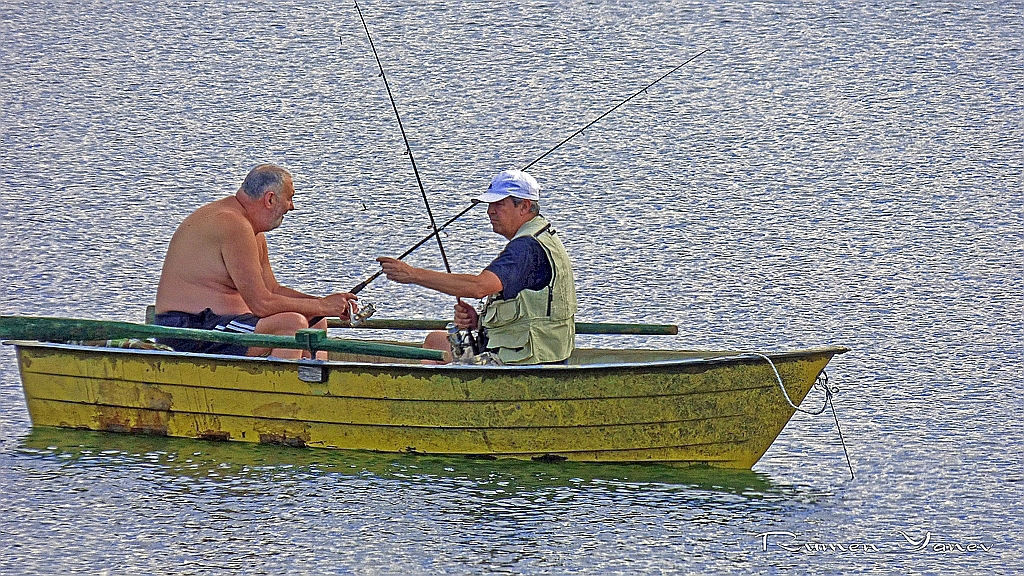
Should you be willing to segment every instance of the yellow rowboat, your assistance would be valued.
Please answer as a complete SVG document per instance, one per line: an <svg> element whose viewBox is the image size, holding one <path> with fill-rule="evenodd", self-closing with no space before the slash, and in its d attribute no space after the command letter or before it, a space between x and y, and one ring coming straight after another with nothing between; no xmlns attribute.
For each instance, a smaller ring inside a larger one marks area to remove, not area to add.
<svg viewBox="0 0 1024 576"><path fill-rule="evenodd" d="M698 465L750 469L773 443L833 356L848 351L841 346L767 354L695 351L578 349L566 366L528 366L422 365L419 360L380 356L372 352L332 352L329 361L298 361L12 340L33 425L218 440L270 443L312 447L499 458L617 463L654 462L681 466Z"/></svg>

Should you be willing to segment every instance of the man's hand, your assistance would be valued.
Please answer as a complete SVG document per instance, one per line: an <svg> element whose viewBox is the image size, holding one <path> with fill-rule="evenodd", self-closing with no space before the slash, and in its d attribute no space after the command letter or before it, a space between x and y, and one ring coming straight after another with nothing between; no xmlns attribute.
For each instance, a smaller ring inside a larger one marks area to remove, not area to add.
<svg viewBox="0 0 1024 576"><path fill-rule="evenodd" d="M479 319L478 314L474 307L460 300L455 305L454 323L461 329L469 329L473 330L478 329Z"/></svg>
<svg viewBox="0 0 1024 576"><path fill-rule="evenodd" d="M387 257L378 257L377 260L380 264L384 273L388 279L400 283L407 284L415 282L414 275L415 268L398 259Z"/></svg>
<svg viewBox="0 0 1024 576"><path fill-rule="evenodd" d="M357 312L359 310L355 305L357 298L354 294L348 293L335 293L322 298L323 302L328 309L328 316L336 316L343 320L349 320L350 313L354 308Z"/></svg>
<svg viewBox="0 0 1024 576"><path fill-rule="evenodd" d="M404 284L414 284L456 297L481 298L502 290L502 284L497 275L486 269L477 275L450 273L414 267L397 259L388 257L379 257L375 259L380 263L383 272L389 280Z"/></svg>

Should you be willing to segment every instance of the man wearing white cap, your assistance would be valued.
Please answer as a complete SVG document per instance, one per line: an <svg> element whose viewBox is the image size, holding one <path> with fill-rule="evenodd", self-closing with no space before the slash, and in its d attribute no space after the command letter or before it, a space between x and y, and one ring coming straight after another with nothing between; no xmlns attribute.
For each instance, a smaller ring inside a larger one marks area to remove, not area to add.
<svg viewBox="0 0 1024 576"><path fill-rule="evenodd" d="M455 307L455 323L462 329L483 328L486 349L496 353L504 364L562 363L574 350L576 299L571 263L563 245L548 221L539 214L539 185L532 176L520 170L505 170L493 177L487 192L472 200L488 203L487 213L494 231L510 240L499 256L479 274L453 274L413 267L397 259L384 257L378 258L385 274L391 281L416 284L460 298L488 298L483 311L479 316L473 307L460 300ZM426 346L444 347L447 343L446 335L439 333L427 338Z"/></svg>

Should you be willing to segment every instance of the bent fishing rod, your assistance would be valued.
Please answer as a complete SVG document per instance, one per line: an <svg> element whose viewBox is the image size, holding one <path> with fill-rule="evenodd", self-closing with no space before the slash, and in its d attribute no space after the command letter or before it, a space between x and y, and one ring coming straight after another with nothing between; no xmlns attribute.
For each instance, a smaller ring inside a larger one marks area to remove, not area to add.
<svg viewBox="0 0 1024 576"><path fill-rule="evenodd" d="M593 125L653 86L694 60L710 50L705 49L670 70L603 113L522 168L525 171L589 128ZM439 235L439 233L472 209L479 202L472 202L471 204L439 227L435 227L432 233L423 238L395 259L402 260L432 238ZM381 275L383 271L379 270L352 289L351 293L356 294Z"/></svg>
<svg viewBox="0 0 1024 576"><path fill-rule="evenodd" d="M438 227L429 204L428 197L418 171L410 144L407 137L400 115L383 67L357 0L353 0L380 71L380 75L383 80L388 96L395 114L415 176L433 231L432 236L436 238L438 247L447 273L451 274L452 271L444 249ZM470 341L475 348L475 340L470 333ZM458 302L462 300L457 298Z"/></svg>
<svg viewBox="0 0 1024 576"><path fill-rule="evenodd" d="M433 232L428 238L435 236L446 271L451 274L451 269L442 242L439 232L440 230L435 221L424 186L421 180L413 154L403 124L377 51L373 42L367 25L357 1L353 0L371 48L377 63L390 101L412 166L417 183L423 199ZM355 288L351 293L358 293ZM358 290L365 286L364 284Z"/></svg>
<svg viewBox="0 0 1024 576"><path fill-rule="evenodd" d="M440 229L436 223L421 179L418 170L400 115L382 64L357 0L353 1L377 64L382 78L404 142L407 154L411 162L415 177L424 202L433 231L425 240L417 244L417 248L430 238L435 236L446 271L451 274L450 265L439 233ZM350 308L350 322L355 322L358 315L360 323L374 313L375 309L371 303L361 314L357 314L354 307ZM375 275L352 289L350 293L355 294L359 292L383 271L378 271ZM315 317L308 322L310 326L320 321L324 317ZM401 259L408 255L411 251L398 258ZM445 224L446 227L450 222Z"/></svg>

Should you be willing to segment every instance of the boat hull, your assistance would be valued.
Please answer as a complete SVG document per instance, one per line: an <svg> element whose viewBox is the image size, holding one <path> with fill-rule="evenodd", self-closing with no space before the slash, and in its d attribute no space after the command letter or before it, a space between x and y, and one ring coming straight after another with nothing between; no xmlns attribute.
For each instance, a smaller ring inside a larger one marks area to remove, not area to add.
<svg viewBox="0 0 1024 576"><path fill-rule="evenodd" d="M771 364L759 356L665 351L589 352L590 360L603 363L562 366L508 367L428 366L413 364L331 361L314 363L15 341L28 408L34 425L207 439L272 443L313 447L485 457L598 462L652 462L748 469L763 455L794 413L779 386ZM799 404L833 355L845 351L843 347L769 355L793 402Z"/></svg>

